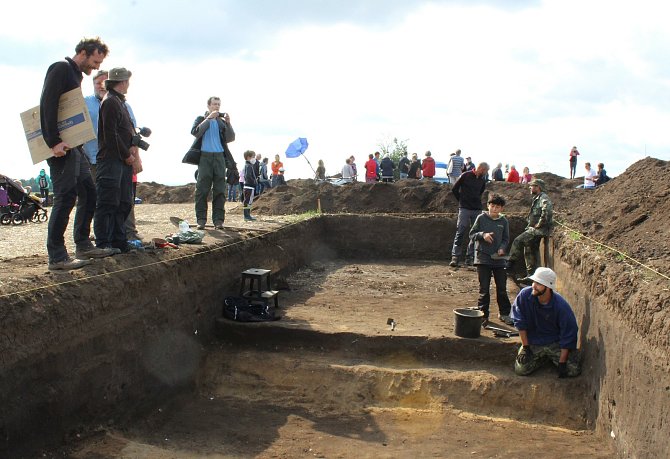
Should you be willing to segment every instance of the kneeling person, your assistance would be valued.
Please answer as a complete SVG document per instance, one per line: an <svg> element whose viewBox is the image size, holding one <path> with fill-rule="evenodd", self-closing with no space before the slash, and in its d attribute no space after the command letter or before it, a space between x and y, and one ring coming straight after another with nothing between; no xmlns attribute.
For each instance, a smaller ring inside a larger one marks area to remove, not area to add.
<svg viewBox="0 0 670 459"><path fill-rule="evenodd" d="M511 318L519 332L522 343L515 362L515 372L519 375L528 375L547 362L551 362L558 367L558 378L577 376L581 372L577 347L578 326L573 311L565 299L555 292L556 274L549 268L539 267L530 278L532 286L521 289L512 306Z"/></svg>

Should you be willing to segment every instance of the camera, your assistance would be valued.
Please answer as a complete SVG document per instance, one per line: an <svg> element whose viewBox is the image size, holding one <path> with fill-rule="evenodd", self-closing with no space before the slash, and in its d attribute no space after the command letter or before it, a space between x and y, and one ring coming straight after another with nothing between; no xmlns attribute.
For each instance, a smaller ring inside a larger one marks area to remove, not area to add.
<svg viewBox="0 0 670 459"><path fill-rule="evenodd" d="M151 129L145 127L140 128L136 128L136 134L132 138L131 142L131 146L136 146L141 149L145 151L149 148L150 144L143 139L143 137L149 137L152 133Z"/></svg>
<svg viewBox="0 0 670 459"><path fill-rule="evenodd" d="M228 115L227 114L226 112L220 112L219 115L219 117L224 118Z"/></svg>

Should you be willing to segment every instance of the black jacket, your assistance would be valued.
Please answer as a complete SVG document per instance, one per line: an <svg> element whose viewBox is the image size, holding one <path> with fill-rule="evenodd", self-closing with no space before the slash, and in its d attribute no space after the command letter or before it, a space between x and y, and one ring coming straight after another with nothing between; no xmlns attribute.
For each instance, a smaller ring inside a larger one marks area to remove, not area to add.
<svg viewBox="0 0 670 459"><path fill-rule="evenodd" d="M403 156L399 161L398 168L399 166L399 172L402 173L407 173L409 172L410 164L410 159L405 156Z"/></svg>
<svg viewBox="0 0 670 459"><path fill-rule="evenodd" d="M58 108L60 96L73 89L80 87L83 79L83 76L77 64L70 58L65 58L65 60L54 63L48 68L44 83L40 101L40 118L42 134L46 144L51 148L62 142L57 128Z"/></svg>
<svg viewBox="0 0 670 459"><path fill-rule="evenodd" d="M100 107L97 130L98 132L98 150L97 157L98 161L107 159L108 160L118 159L124 161L130 156L130 148L132 144L132 138L135 133L133 124L126 106L124 95L119 93L113 89L110 89L104 98Z"/></svg>
<svg viewBox="0 0 670 459"><path fill-rule="evenodd" d="M486 186L486 182L484 177L477 177L474 171L469 171L462 174L453 186L452 191L453 194L459 202L459 208L462 208L472 210L482 210L482 205L481 198Z"/></svg>
<svg viewBox="0 0 670 459"><path fill-rule="evenodd" d="M237 169L236 162L235 162L229 149L227 143L235 141L235 133L231 125L220 118L218 120L220 140L224 150L224 155L226 164L226 168ZM195 120L191 130L191 134L196 137L196 138L191 147L201 151L202 137L206 130L200 128L201 123L205 120L206 116L198 116Z"/></svg>

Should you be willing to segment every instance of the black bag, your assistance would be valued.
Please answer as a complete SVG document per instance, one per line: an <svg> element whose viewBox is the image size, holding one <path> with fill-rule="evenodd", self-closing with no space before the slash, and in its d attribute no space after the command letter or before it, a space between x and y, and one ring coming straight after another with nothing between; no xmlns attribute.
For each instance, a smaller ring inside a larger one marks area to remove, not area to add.
<svg viewBox="0 0 670 459"><path fill-rule="evenodd" d="M199 163L201 154L201 150L197 148L192 146L185 155L182 160L182 163L196 165L200 164Z"/></svg>
<svg viewBox="0 0 670 459"><path fill-rule="evenodd" d="M241 297L231 297L224 298L223 312L223 316L228 319L243 322L251 322L272 321L279 320L280 316L275 316L274 308L267 305L251 303L245 298Z"/></svg>

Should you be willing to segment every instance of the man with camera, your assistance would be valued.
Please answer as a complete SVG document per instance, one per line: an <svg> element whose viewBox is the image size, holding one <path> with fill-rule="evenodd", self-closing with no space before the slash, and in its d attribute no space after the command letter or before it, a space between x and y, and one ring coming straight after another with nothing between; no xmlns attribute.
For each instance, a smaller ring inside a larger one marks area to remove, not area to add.
<svg viewBox="0 0 670 459"><path fill-rule="evenodd" d="M113 68L109 72L105 85L107 92L100 107L98 125L98 144L96 185L97 197L94 226L97 247L116 249L117 254L129 251L126 234L125 223L132 206L132 175L141 171L142 167L137 146L149 147L136 132L128 110L125 104L125 95L128 91L131 72L124 68Z"/></svg>
<svg viewBox="0 0 670 459"><path fill-rule="evenodd" d="M212 192L212 220L216 229L222 229L225 217L226 167L236 170L236 165L226 144L235 140L235 136L228 113L220 112L221 100L217 97L210 97L207 102L207 111L204 116L198 116L195 120L190 133L196 138L193 147L202 151L198 165L195 198L195 211L198 230L204 229L207 221L207 199L211 188Z"/></svg>

